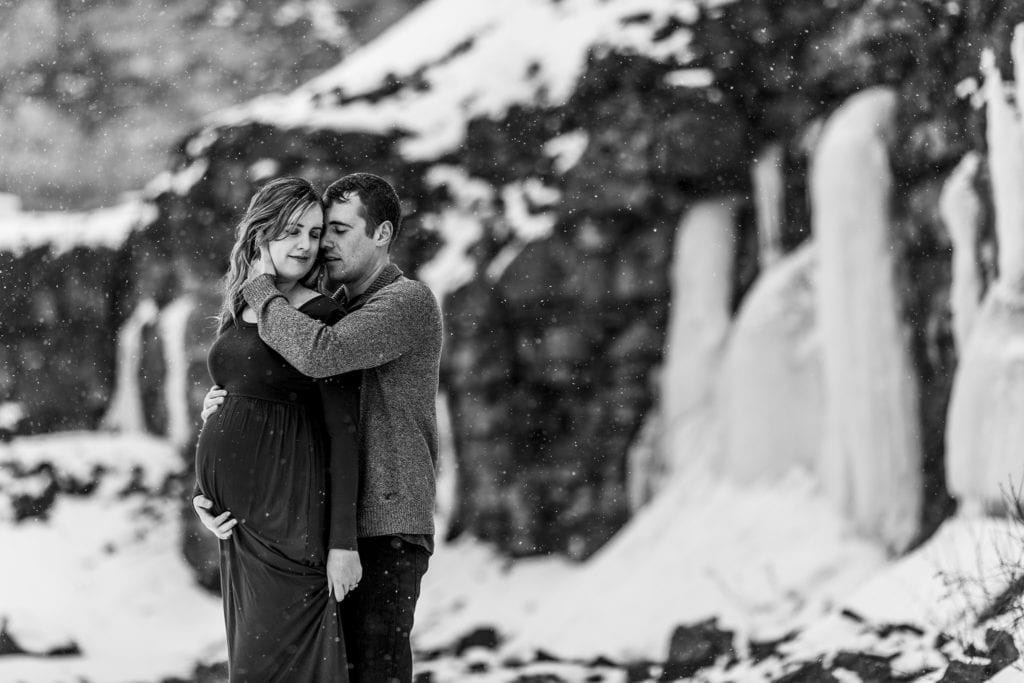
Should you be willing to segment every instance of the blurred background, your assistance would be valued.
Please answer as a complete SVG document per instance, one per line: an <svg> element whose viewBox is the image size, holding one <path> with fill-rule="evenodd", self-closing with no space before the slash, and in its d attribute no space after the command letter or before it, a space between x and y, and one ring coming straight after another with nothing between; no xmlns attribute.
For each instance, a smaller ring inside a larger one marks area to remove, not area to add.
<svg viewBox="0 0 1024 683"><path fill-rule="evenodd" d="M283 2L220 0L0 0L0 547L0 678L7 680L223 680L224 660L214 545L186 505L210 342L234 225L260 183L279 175L301 175L320 187L351 171L377 172L399 188L406 224L393 257L406 274L430 284L444 312L445 340L438 407L443 429L437 548L416 618L420 680L955 680L1011 676L1020 643L1020 444L1024 443L1024 204L1024 150L1014 69L1024 67L1024 39L1013 39L1024 5L986 0L290 0Z"/></svg>
<svg viewBox="0 0 1024 683"><path fill-rule="evenodd" d="M167 166L172 151L206 115L260 94L288 91L340 62L346 55L381 32L419 2L202 2L37 2L29 1L3 2L0 35L5 47L2 57L2 191L19 196L26 210L88 210L116 203L124 192L139 190Z"/></svg>

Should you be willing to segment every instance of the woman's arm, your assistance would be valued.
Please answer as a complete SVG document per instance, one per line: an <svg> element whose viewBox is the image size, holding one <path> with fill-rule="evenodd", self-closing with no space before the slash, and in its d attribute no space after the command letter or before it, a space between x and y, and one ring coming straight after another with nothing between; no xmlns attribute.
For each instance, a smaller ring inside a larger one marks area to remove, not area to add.
<svg viewBox="0 0 1024 683"><path fill-rule="evenodd" d="M358 554L356 522L359 474L357 421L358 417L358 381L350 378L347 382L327 380L319 382L328 436L327 467L328 482L327 519L327 553L326 570L329 596L340 602L357 585L363 574Z"/></svg>
<svg viewBox="0 0 1024 683"><path fill-rule="evenodd" d="M359 470L358 451L359 445L356 420L357 396L352 396L352 389L335 380L323 380L319 384L328 437L327 468L329 490L328 501L328 548L356 550L356 511Z"/></svg>

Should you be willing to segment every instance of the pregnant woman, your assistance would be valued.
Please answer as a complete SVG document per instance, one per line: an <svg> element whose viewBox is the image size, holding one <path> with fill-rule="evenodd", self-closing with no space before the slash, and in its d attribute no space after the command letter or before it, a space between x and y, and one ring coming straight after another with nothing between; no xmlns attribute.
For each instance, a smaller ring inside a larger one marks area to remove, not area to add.
<svg viewBox="0 0 1024 683"><path fill-rule="evenodd" d="M331 325L342 315L333 300L299 284L314 266L323 225L320 197L308 182L298 178L280 178L258 190L237 228L218 333L209 353L208 366L214 383L228 390L222 407L206 421L199 438L196 454L195 510L221 537L220 568L229 657L229 678L234 682L303 681L348 681L338 603L360 578L355 529L358 375L347 375L320 382L305 377L259 339L255 315L242 299L241 290L264 244L277 272L277 285L295 308Z"/></svg>

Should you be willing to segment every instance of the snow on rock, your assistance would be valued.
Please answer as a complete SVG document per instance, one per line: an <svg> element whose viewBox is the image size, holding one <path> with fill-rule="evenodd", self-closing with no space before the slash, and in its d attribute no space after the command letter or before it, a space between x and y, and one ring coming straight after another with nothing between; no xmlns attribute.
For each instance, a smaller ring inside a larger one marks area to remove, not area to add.
<svg viewBox="0 0 1024 683"><path fill-rule="evenodd" d="M604 46L665 59L686 59L689 33L677 30L670 39L656 40L658 29L673 20L690 25L697 17L698 0L622 0L612 3L599 0L434 0L427 2L331 70L289 94L266 96L218 114L209 121L213 127L258 122L283 127L303 127L384 133L401 131L407 135L400 146L408 160L436 159L462 143L468 121L475 117L499 118L515 104L554 106L564 103L574 89L592 48Z"/></svg>
<svg viewBox="0 0 1024 683"><path fill-rule="evenodd" d="M896 94L887 88L872 88L853 95L829 118L814 154L809 179L813 224L819 267L817 300L826 395L825 448L819 471L830 495L862 532L884 541L895 553L905 549L917 533L922 493L921 455L917 377L910 355L910 332L903 321L891 214L893 185L887 146L895 124Z"/></svg>
<svg viewBox="0 0 1024 683"><path fill-rule="evenodd" d="M83 432L20 438L0 447L0 545L0 621L6 621L7 634L30 656L0 656L0 680L43 681L51 683L91 680L110 682L152 680L173 676L188 678L197 661L222 661L226 656L220 600L198 589L180 551L180 500L161 492L171 476L181 473L182 461L169 443L141 435L111 436ZM77 648L78 653L56 657L37 656L59 648Z"/></svg>
<svg viewBox="0 0 1024 683"><path fill-rule="evenodd" d="M484 235L483 220L493 219L495 193L490 183L469 177L461 167L439 164L430 168L426 175L426 183L433 188L444 188L452 198L451 205L439 214L431 213L424 217L423 224L424 229L439 235L443 245L432 260L419 269L417 276L429 286L439 301L443 302L448 294L470 281L475 276L477 268L475 261L467 253Z"/></svg>
<svg viewBox="0 0 1024 683"><path fill-rule="evenodd" d="M25 416L25 411L22 403L11 401L0 402L0 430L14 431Z"/></svg>
<svg viewBox="0 0 1024 683"><path fill-rule="evenodd" d="M132 232L149 224L157 217L156 207L139 199L132 199L120 205L86 212L49 211L45 212L22 211L19 199L10 195L0 195L0 251L9 251L19 255L26 251L47 246L56 255L78 247L118 249Z"/></svg>

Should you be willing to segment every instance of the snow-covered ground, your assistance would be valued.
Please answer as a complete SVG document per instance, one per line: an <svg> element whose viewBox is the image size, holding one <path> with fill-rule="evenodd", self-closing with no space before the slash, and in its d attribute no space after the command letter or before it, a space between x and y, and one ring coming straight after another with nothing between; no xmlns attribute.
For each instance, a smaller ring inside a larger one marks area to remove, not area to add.
<svg viewBox="0 0 1024 683"><path fill-rule="evenodd" d="M29 655L0 655L0 681L153 681L172 676L189 677L197 661L220 661L226 657L220 601L197 586L182 555L178 497L158 494L168 477L181 469L181 459L170 445L154 438L96 433L71 433L19 439L0 447L0 621L9 637ZM44 516L15 521L18 496L45 497L55 483L61 490ZM38 656L53 650L72 648L81 654L50 657Z"/></svg>
<svg viewBox="0 0 1024 683"><path fill-rule="evenodd" d="M1021 573L1024 526L1007 520L953 518L925 545L899 560L888 560L875 545L852 535L819 495L811 478L798 472L771 485L734 485L693 471L665 490L598 554L583 564L553 557L511 560L470 539L440 543L424 581L414 638L421 669L438 681L512 681L527 675L559 676L555 680L626 681L628 666L658 666L669 658L669 641L675 627L717 618L717 628L731 632L732 653L701 669L698 680L772 680L809 662L834 663L845 651L891 657L893 671L922 672L922 680L938 680L951 657L961 656L971 644L983 649L985 628L995 626L1013 631L1019 607L980 627L975 617ZM10 650L12 641L27 655L0 655L0 680L34 682L188 680L197 666L225 659L220 601L197 586L182 556L178 497L165 487L182 465L171 445L155 438L94 433L69 433L19 439L0 446L0 621L0 645ZM777 641L770 655L753 656L758 643ZM23 519L30 497L44 513ZM465 637L476 632L476 646Z"/></svg>

